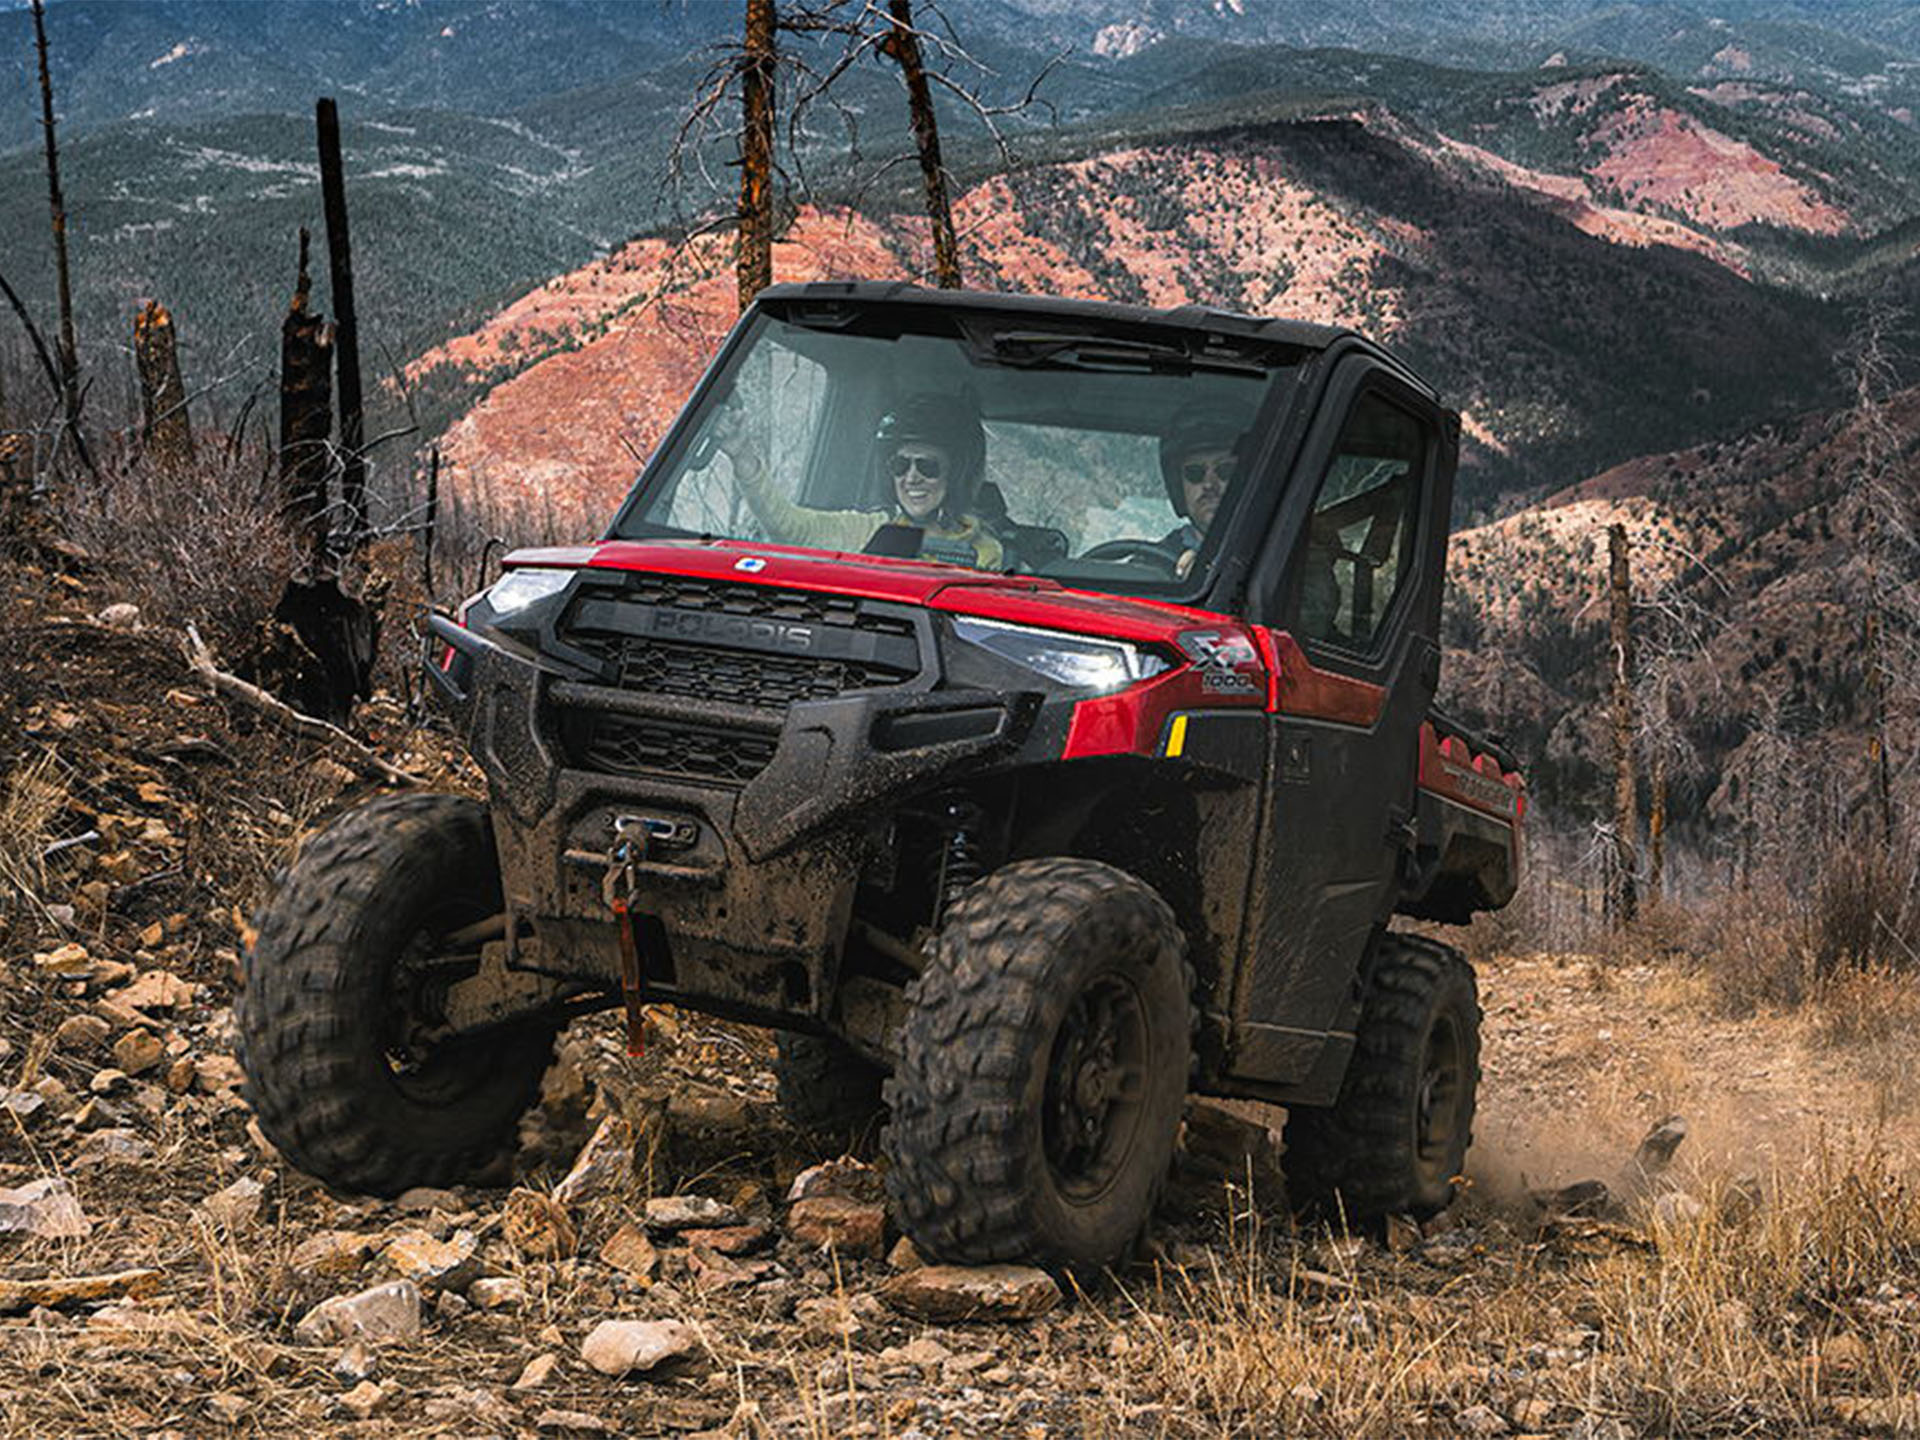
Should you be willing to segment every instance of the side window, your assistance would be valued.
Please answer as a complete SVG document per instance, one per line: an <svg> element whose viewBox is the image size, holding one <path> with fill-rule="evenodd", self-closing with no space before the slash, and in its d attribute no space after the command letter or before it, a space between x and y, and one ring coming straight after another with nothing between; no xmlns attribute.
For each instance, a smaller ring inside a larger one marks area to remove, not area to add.
<svg viewBox="0 0 1920 1440"><path fill-rule="evenodd" d="M1349 416L1315 499L1308 536L1296 580L1298 631L1302 639L1363 653L1373 649L1411 572L1427 451L1427 436L1419 420L1375 393L1362 396Z"/></svg>

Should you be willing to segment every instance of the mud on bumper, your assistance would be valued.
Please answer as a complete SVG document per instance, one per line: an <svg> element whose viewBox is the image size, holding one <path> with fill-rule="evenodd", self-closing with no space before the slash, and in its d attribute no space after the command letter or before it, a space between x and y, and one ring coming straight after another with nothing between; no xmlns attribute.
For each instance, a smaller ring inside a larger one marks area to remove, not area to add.
<svg viewBox="0 0 1920 1440"><path fill-rule="evenodd" d="M619 941L604 886L617 818L638 817L654 838L638 870L637 928L649 993L718 1013L788 1025L827 1018L861 871L885 849L887 816L898 801L978 771L1016 752L1033 725L1040 696L965 690L894 689L799 701L783 711L634 691L587 681L536 654L435 616L429 623L443 662L425 670L488 780L517 968L619 985Z"/></svg>

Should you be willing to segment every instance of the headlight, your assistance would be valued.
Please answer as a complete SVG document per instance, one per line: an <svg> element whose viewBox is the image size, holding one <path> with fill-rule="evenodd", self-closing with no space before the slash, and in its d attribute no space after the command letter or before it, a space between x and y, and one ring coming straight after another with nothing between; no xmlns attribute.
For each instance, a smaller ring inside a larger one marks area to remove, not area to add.
<svg viewBox="0 0 1920 1440"><path fill-rule="evenodd" d="M1098 692L1115 690L1172 668L1169 661L1129 643L988 620L956 617L954 631L960 639L1070 687Z"/></svg>
<svg viewBox="0 0 1920 1440"><path fill-rule="evenodd" d="M502 618L518 612L565 589L577 572L570 569L529 567L510 571L485 592L483 597L495 618Z"/></svg>

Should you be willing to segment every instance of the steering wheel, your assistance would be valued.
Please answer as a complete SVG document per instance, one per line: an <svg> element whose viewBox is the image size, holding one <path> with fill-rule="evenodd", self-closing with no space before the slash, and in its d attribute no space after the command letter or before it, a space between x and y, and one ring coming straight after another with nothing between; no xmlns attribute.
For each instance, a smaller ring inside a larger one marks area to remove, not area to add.
<svg viewBox="0 0 1920 1440"><path fill-rule="evenodd" d="M1134 538L1122 538L1103 542L1089 549L1077 558L1081 560L1150 564L1171 576L1175 573L1178 562L1159 542Z"/></svg>

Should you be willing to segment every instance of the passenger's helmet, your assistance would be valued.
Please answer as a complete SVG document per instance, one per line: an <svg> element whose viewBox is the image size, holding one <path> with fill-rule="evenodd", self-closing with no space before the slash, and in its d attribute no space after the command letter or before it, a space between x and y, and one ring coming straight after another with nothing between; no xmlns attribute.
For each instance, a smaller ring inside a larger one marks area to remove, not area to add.
<svg viewBox="0 0 1920 1440"><path fill-rule="evenodd" d="M1159 450L1160 466L1170 504L1177 514L1187 518L1187 505L1179 468L1187 455L1203 449L1226 449L1232 452L1238 465L1246 464L1247 414L1218 404L1206 404L1181 412L1162 436Z"/></svg>
<svg viewBox="0 0 1920 1440"><path fill-rule="evenodd" d="M903 442L914 441L941 446L952 462L941 512L952 520L975 510L984 461L985 439L974 394L968 389L957 393L921 392L911 393L880 418L874 437L875 464L886 496L893 497L893 482L888 468L894 449Z"/></svg>

